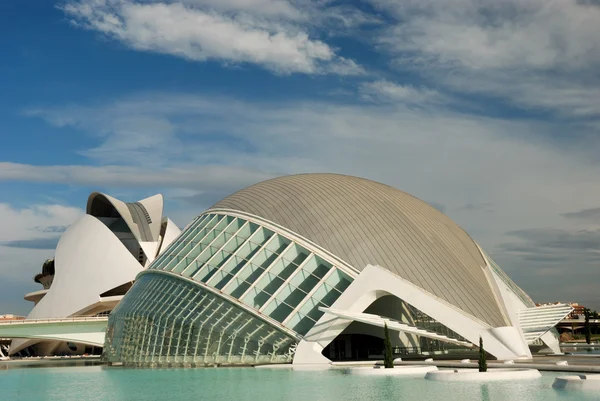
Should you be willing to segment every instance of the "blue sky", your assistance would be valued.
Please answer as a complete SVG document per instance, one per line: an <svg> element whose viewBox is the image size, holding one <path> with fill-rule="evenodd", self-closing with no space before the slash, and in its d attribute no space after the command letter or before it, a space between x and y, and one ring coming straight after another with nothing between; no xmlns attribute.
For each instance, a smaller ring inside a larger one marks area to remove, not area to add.
<svg viewBox="0 0 600 401"><path fill-rule="evenodd" d="M0 3L0 244L0 312L26 314L31 306L21 296L38 288L31 279L45 258L50 257L61 231L81 215L88 193L99 190L129 201L163 192L168 215L181 226L216 201L237 189L273 176L303 172L334 172L357 175L395 186L434 204L465 228L536 301L578 301L599 310L600 258L600 78L597 73L600 63L600 2L592 0L485 0L413 1L370 0L347 2L328 0L26 0Z"/></svg>

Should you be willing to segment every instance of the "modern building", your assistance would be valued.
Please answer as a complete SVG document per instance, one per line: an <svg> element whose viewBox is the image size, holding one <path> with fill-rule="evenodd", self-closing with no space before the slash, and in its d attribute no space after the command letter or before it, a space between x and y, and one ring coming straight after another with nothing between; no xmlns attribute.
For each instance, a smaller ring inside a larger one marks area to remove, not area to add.
<svg viewBox="0 0 600 401"><path fill-rule="evenodd" d="M555 324L573 310L566 304L536 307L531 298L508 277L464 230L442 213L421 200L389 186L359 178L333 174L304 174L282 177L255 184L216 203L190 223L173 243L145 270L139 272L135 284L109 316L103 356L109 362L135 366L288 363L328 363L333 360L366 359L381 355L384 324L394 333L392 341L397 353L423 353L469 350L483 338L486 350L498 359L531 358L530 345L541 344L559 352Z"/></svg>
<svg viewBox="0 0 600 401"><path fill-rule="evenodd" d="M5 315L0 315L0 322L17 321L24 320L25 318L26 317L12 314L3 314Z"/></svg>
<svg viewBox="0 0 600 401"><path fill-rule="evenodd" d="M585 311L586 307L575 302L573 303L569 303L569 304L573 309L572 313L568 316L568 318L573 319L585 319Z"/></svg>
<svg viewBox="0 0 600 401"><path fill-rule="evenodd" d="M25 295L25 299L33 302L35 306L26 319L56 319L76 317L106 316L117 305L132 285L136 275L149 265L181 232L171 220L163 216L163 195L156 195L137 202L126 203L102 193L92 193L88 199L85 215L67 229L60 239L53 259L45 262L40 273L33 279L42 285L43 289ZM10 348L11 355L21 352L41 355L90 353L96 350L84 343L30 339L14 339Z"/></svg>

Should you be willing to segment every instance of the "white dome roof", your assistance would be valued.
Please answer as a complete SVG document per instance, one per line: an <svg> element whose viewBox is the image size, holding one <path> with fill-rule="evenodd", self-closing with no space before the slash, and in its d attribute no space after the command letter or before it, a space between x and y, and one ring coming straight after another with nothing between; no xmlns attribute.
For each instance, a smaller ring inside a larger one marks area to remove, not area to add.
<svg viewBox="0 0 600 401"><path fill-rule="evenodd" d="M508 325L484 271L485 261L476 244L463 229L442 213L426 203L404 192L389 186L362 178L333 174L301 174L272 179L245 188L215 204L209 211L216 209L226 209L254 215L282 226L327 250L359 271L369 264L377 264L494 327Z"/></svg>

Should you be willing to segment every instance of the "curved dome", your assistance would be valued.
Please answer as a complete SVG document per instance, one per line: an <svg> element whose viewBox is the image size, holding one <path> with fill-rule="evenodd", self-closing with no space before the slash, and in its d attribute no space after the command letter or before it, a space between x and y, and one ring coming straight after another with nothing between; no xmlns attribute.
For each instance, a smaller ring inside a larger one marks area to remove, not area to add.
<svg viewBox="0 0 600 401"><path fill-rule="evenodd" d="M449 218L423 201L392 187L362 178L333 174L301 174L272 179L245 188L215 204L209 210L226 209L255 215L284 227L329 251L359 271L369 264L379 265L494 327L508 325L507 320L502 312L484 271L485 261L477 246L467 233Z"/></svg>

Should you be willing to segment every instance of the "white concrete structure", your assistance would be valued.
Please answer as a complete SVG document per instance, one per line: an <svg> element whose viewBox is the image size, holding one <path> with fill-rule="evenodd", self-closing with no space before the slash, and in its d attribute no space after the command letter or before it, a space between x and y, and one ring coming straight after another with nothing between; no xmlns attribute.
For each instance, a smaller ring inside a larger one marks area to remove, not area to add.
<svg viewBox="0 0 600 401"><path fill-rule="evenodd" d="M479 372L478 369L460 369L442 370L429 372L425 375L425 379L436 381L457 381L480 382L503 381L511 381L532 380L542 378L540 373L537 369L514 368L496 368L489 369L485 372Z"/></svg>
<svg viewBox="0 0 600 401"><path fill-rule="evenodd" d="M25 295L25 299L31 300L36 304L26 319L39 319L100 316L107 315L116 306L133 283L137 274L150 264L173 240L180 232L173 222L163 216L163 195L156 195L134 203L126 203L101 193L92 193L87 201L86 214L65 231L57 245L52 272L44 272L46 276L51 275L49 288ZM79 353L84 351L85 345L98 344L84 339L72 339L71 344L58 341L47 341L41 342L32 335L30 339L16 339L12 343L9 353L13 354L35 344L38 355L49 355L55 353Z"/></svg>
<svg viewBox="0 0 600 401"><path fill-rule="evenodd" d="M83 343L99 347L103 347L108 317L78 317L76 318L52 319L28 319L19 321L5 322L0 322L0 335L4 337L13 338L26 338L64 342L70 342Z"/></svg>
<svg viewBox="0 0 600 401"><path fill-rule="evenodd" d="M600 374L583 374L579 375L561 376L556 378L553 384L553 388L559 389L570 390L575 390L600 391Z"/></svg>
<svg viewBox="0 0 600 401"><path fill-rule="evenodd" d="M138 276L135 286L110 316L104 357L108 360L132 365L189 364L260 364L264 363L327 364L334 360L381 359L384 323L392 330L392 347L407 353L445 353L450 348L472 349L482 336L486 350L499 359L520 359L532 357L528 345L542 341L552 348L558 346L552 327L571 307L536 308L532 300L487 256L468 234L442 213L417 198L388 186L360 178L331 174L304 174L273 179L248 187L220 201L194 220L169 248Z"/></svg>
<svg viewBox="0 0 600 401"><path fill-rule="evenodd" d="M385 368L381 366L369 367L349 367L343 370L346 374L364 376L419 376L424 377L425 374L429 372L438 370L437 366L428 366L412 365L410 366L396 366L393 368ZM293 365L296 366L303 366L301 365Z"/></svg>

